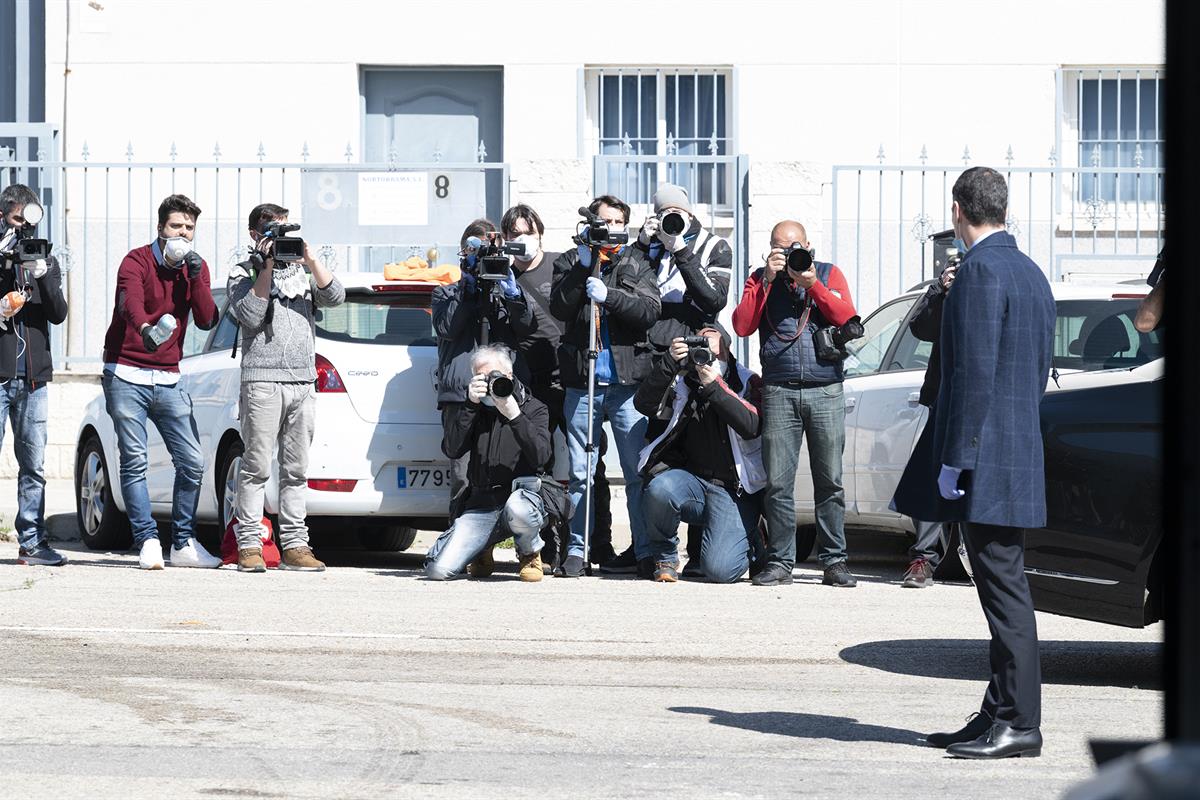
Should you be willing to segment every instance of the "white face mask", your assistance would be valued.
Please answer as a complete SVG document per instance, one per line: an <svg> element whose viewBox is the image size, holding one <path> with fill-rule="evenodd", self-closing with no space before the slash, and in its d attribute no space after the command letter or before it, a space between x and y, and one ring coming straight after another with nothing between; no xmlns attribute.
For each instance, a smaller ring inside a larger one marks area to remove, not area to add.
<svg viewBox="0 0 1200 800"><path fill-rule="evenodd" d="M526 262L532 261L536 256L540 248L538 237L533 234L523 234L516 237L513 241L525 244L525 255L513 256L517 261Z"/></svg>
<svg viewBox="0 0 1200 800"><path fill-rule="evenodd" d="M165 240L163 251L164 258L172 264L177 264L181 262L185 255L193 250L193 246L191 242L182 237L172 237Z"/></svg>

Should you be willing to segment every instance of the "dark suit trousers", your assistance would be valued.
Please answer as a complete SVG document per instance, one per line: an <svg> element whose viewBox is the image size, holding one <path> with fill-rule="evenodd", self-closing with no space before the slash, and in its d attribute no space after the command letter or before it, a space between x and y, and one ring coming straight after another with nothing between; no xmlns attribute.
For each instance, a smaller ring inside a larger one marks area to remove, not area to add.
<svg viewBox="0 0 1200 800"><path fill-rule="evenodd" d="M990 652L991 679L980 711L994 720L1016 728L1035 728L1040 726L1041 702L1041 676L1036 623L1032 599L1024 570L1025 529L963 522L963 537L972 567L975 585L991 633Z"/></svg>

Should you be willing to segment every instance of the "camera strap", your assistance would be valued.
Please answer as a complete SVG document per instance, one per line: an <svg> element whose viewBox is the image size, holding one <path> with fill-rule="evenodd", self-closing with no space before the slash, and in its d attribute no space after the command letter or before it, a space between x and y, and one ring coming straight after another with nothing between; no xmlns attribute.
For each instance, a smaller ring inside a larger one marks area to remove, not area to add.
<svg viewBox="0 0 1200 800"><path fill-rule="evenodd" d="M778 332L772 320L769 312L769 308L764 310L772 336L785 343L790 343L796 341L804 332L806 328L810 317L813 304L811 297L806 297L804 312L798 323L796 332L792 335L786 337ZM773 283L768 290L768 295L775 288Z"/></svg>

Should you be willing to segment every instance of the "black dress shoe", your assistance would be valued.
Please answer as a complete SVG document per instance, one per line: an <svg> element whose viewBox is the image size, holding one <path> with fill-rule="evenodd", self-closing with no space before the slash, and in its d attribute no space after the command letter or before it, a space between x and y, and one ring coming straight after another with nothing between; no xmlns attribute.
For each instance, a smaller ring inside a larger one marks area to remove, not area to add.
<svg viewBox="0 0 1200 800"><path fill-rule="evenodd" d="M758 586L774 586L792 584L793 580L792 572L781 564L775 563L770 563L751 579L752 584Z"/></svg>
<svg viewBox="0 0 1200 800"><path fill-rule="evenodd" d="M993 723L991 718L981 713L975 713L969 717L966 726L955 732L940 732L927 735L925 740L928 745L944 749L952 744L964 742L971 742L988 732Z"/></svg>
<svg viewBox="0 0 1200 800"><path fill-rule="evenodd" d="M1041 755L1043 741L1039 728L1025 729L1016 729L1002 723L994 723L986 733L973 741L954 744L947 747L947 753L953 757L972 759L996 759L1014 757L1037 757Z"/></svg>

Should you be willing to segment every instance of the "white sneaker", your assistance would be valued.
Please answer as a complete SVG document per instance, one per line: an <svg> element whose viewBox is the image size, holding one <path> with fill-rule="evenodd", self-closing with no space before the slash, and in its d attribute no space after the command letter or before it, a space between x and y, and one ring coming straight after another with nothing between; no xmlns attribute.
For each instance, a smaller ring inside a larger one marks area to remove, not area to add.
<svg viewBox="0 0 1200 800"><path fill-rule="evenodd" d="M157 538L152 538L143 542L140 548L139 557L139 568L147 570L162 570L164 567L163 553L161 545Z"/></svg>
<svg viewBox="0 0 1200 800"><path fill-rule="evenodd" d="M218 568L221 564L221 559L211 554L193 537L181 548L171 547L170 566L177 567L208 568Z"/></svg>

